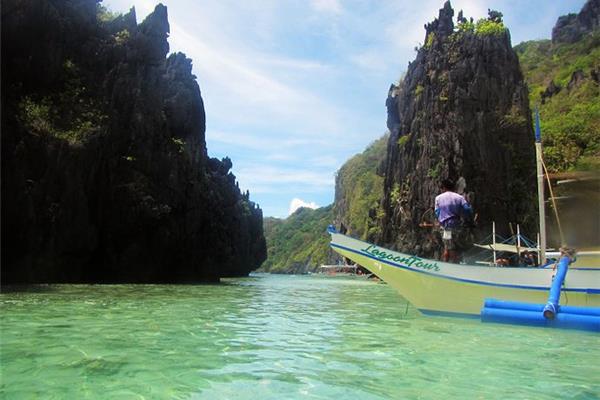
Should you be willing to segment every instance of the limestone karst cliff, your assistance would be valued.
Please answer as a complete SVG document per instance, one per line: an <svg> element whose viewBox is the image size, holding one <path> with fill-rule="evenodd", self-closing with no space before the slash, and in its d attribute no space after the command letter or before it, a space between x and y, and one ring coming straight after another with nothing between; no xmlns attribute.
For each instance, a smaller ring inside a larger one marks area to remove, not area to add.
<svg viewBox="0 0 600 400"><path fill-rule="evenodd" d="M588 0L579 13L573 13L559 17L552 31L552 43L572 43L581 40L584 36L589 34L600 27L600 0Z"/></svg>
<svg viewBox="0 0 600 400"><path fill-rule="evenodd" d="M438 193L441 180L448 178L457 181L462 177L466 183L465 191L473 204L478 220L475 237L490 232L492 220L496 222L500 233L509 233L509 223L522 223L535 235L535 218L531 212L535 197L535 165L532 126L527 91L516 55L512 48L509 33L502 23L502 14L491 10L489 18L474 22L465 18L459 13L457 26L453 21L454 11L447 1L436 20L426 25L424 45L419 49L415 60L410 63L405 77L398 87L391 87L388 97L388 126L391 130L384 169L385 177L381 232L377 242L423 256L436 257L439 250L438 238L430 230L418 227L421 222L433 220L433 200Z"/></svg>
<svg viewBox="0 0 600 400"><path fill-rule="evenodd" d="M2 282L183 282L216 280L220 277L246 275L261 264L266 254L261 211L237 186L230 159L217 160L208 156L205 141L205 113L199 87L192 72L192 61L180 53L167 55L169 27L166 7L160 5L138 26L133 8L128 14L114 18L93 0L58 1L34 0L21 1L7 0L2 3Z"/></svg>

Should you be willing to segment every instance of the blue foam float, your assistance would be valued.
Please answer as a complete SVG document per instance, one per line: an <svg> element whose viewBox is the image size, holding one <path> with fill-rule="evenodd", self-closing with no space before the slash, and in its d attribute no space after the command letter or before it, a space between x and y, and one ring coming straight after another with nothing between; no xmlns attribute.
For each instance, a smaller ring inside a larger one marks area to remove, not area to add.
<svg viewBox="0 0 600 400"><path fill-rule="evenodd" d="M600 332L600 308L594 307L564 306L559 305L560 293L563 282L567 272L570 261L569 257L563 257L559 262L558 269L551 286L547 304L528 303L493 299L485 299L481 314L482 322L500 323L566 329L573 329Z"/></svg>

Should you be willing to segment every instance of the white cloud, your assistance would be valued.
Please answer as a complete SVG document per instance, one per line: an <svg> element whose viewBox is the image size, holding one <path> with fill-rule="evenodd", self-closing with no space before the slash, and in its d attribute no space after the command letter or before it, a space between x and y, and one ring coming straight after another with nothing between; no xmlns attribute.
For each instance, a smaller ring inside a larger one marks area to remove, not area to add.
<svg viewBox="0 0 600 400"><path fill-rule="evenodd" d="M344 135L345 130L338 121L348 120L344 116L345 112L305 85L291 84L285 77L298 72L320 76L329 69L326 65L308 60L279 57L274 57L247 49L242 43L232 44L226 39L216 36L208 40L201 36L193 35L172 21L170 42L173 50L182 50L194 63L194 69L197 73L207 112L213 120L221 120L233 124L261 126L276 124L285 128L287 134L297 134L321 136L325 133L330 136Z"/></svg>
<svg viewBox="0 0 600 400"><path fill-rule="evenodd" d="M244 132L239 132L212 130L207 130L206 135L207 140L213 142L217 142L233 146L242 147L253 150L259 150L266 153L270 153L279 152L283 150L296 149L300 146L305 146L309 148L315 148L315 146L323 146L329 143L322 138L315 137L299 138L292 136L286 136L279 138L275 141L267 136L259 136ZM272 159L281 158L286 158L290 155L279 153L279 157L275 154L270 154Z"/></svg>
<svg viewBox="0 0 600 400"><path fill-rule="evenodd" d="M324 64L324 63L312 60L297 59L291 58L285 58L269 56L265 56L256 60L259 64L273 68L288 68L294 70L299 70L303 72L315 72L322 73L331 71L333 69L331 65Z"/></svg>
<svg viewBox="0 0 600 400"><path fill-rule="evenodd" d="M291 202L290 201L289 211L288 215L289 215L293 214L296 210L302 207L313 209L319 208L319 207L316 203L312 202L306 202L298 198L293 198Z"/></svg>
<svg viewBox="0 0 600 400"><path fill-rule="evenodd" d="M312 0L311 5L316 11L323 12L338 14L342 12L342 7L339 0Z"/></svg>
<svg viewBox="0 0 600 400"><path fill-rule="evenodd" d="M297 162L299 158L295 155L290 153L273 153L265 156L265 159L269 161L284 162L293 162L291 161Z"/></svg>
<svg viewBox="0 0 600 400"><path fill-rule="evenodd" d="M403 58L410 60L414 57L413 48L424 40L425 33L424 24L429 22L438 16L438 11L442 3L437 1L420 1L417 7L414 3L399 3L390 10L391 13L398 16L396 20L390 20L390 24L386 26L385 30L384 41L396 52L400 52Z"/></svg>
<svg viewBox="0 0 600 400"><path fill-rule="evenodd" d="M340 160L334 156L329 155L319 156L313 157L307 161L314 167L323 167L329 169L334 169L338 168L341 164Z"/></svg>
<svg viewBox="0 0 600 400"><path fill-rule="evenodd" d="M490 6L485 4L479 0L455 0L452 4L455 11L455 19L461 9L463 13L467 19L472 17L476 20L487 17L487 10Z"/></svg>
<svg viewBox="0 0 600 400"><path fill-rule="evenodd" d="M355 54L350 57L351 61L357 66L364 69L379 72L386 70L387 66L385 56L384 58L385 53L381 53L378 51L368 50L363 52Z"/></svg>
<svg viewBox="0 0 600 400"><path fill-rule="evenodd" d="M253 164L239 168L235 174L242 185L250 188L251 192L255 192L257 187L261 188L264 193L270 188L271 192L280 192L283 187L287 190L292 187L297 188L301 188L305 191L334 187L334 177L332 172L330 175L307 169L277 167L266 165Z"/></svg>

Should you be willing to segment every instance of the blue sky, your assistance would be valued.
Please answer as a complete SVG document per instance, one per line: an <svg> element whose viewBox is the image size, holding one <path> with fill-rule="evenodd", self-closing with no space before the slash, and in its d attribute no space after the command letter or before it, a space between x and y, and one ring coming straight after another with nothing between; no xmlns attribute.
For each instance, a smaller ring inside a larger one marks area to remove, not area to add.
<svg viewBox="0 0 600 400"><path fill-rule="evenodd" d="M386 117L385 101L390 83L397 81L415 55L414 47L424 41L424 24L435 18L443 0L243 0L162 0L168 8L171 31L169 40L171 51L181 51L193 60L193 69L201 89L207 116L206 138L209 155L215 157L230 156L241 190L250 190L251 198L261 206L265 216L287 217L291 207L300 205L323 206L333 202L335 173L349 157L364 150L367 145L384 134ZM506 25L510 28L513 45L525 40L548 38L558 16L580 10L585 0L452 0L455 15L463 8L466 17L486 17L488 7L502 11ZM103 4L112 11L123 12L135 5L139 24L158 2L153 0L104 0Z"/></svg>

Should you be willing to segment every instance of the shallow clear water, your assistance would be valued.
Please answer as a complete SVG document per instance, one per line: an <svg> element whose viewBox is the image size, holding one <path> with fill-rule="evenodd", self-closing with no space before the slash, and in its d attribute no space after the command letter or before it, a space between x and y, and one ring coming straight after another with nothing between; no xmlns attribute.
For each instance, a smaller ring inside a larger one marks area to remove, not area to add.
<svg viewBox="0 0 600 400"><path fill-rule="evenodd" d="M171 285L60 285L0 294L1 314L0 396L9 399L31 398L182 399L460 399L600 399L600 336L588 333L483 324L474 320L422 317L387 285L357 279L308 276L262 276L228 280L220 285L177 286Z"/></svg>

